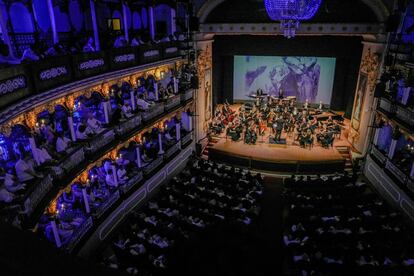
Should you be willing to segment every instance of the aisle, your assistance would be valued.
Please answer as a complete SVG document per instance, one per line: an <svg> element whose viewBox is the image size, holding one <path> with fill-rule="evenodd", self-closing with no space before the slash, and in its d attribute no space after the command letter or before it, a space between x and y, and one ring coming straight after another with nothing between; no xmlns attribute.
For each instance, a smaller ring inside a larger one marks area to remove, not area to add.
<svg viewBox="0 0 414 276"><path fill-rule="evenodd" d="M265 178L264 195L262 203L262 212L260 216L260 232L267 245L266 265L269 271L274 271L273 275L282 275L283 251L282 241L283 227L282 223L283 211L283 205L281 196L283 188L283 183L281 178L267 177Z"/></svg>

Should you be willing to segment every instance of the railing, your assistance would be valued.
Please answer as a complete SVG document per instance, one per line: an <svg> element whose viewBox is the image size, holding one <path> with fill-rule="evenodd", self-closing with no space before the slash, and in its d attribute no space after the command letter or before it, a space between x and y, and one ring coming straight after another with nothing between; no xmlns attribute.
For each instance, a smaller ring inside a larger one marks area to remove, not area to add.
<svg viewBox="0 0 414 276"><path fill-rule="evenodd" d="M89 155L90 154L96 153L97 151L101 149L115 140L115 133L113 129L108 129L94 137L92 139L89 143L89 146L87 151Z"/></svg>
<svg viewBox="0 0 414 276"><path fill-rule="evenodd" d="M120 194L119 190L109 196L99 207L94 213L94 215L98 220L116 201L120 198Z"/></svg>
<svg viewBox="0 0 414 276"><path fill-rule="evenodd" d="M393 106L393 105L390 100L382 97L381 99L380 97L379 104L379 108L388 113L394 113Z"/></svg>
<svg viewBox="0 0 414 276"><path fill-rule="evenodd" d="M99 75L103 73L124 69L180 56L179 42L169 42L151 46L128 47L99 52L84 53L80 53L76 55L71 55L47 58L28 64L18 65L0 69L0 110L20 100L75 81Z"/></svg>
<svg viewBox="0 0 414 276"><path fill-rule="evenodd" d="M189 91L188 89L185 93L181 94L181 101L183 101L184 102L189 100L193 98L193 96L194 90L190 89Z"/></svg>
<svg viewBox="0 0 414 276"><path fill-rule="evenodd" d="M166 160L170 158L172 156L177 152L181 149L180 148L179 145L180 141L176 141L174 145L170 146L166 151L164 155L164 159Z"/></svg>
<svg viewBox="0 0 414 276"><path fill-rule="evenodd" d="M371 154L382 164L380 165L385 165L386 161L387 161L387 157L379 150L377 149L375 145L374 144L371 148Z"/></svg>
<svg viewBox="0 0 414 276"><path fill-rule="evenodd" d="M408 177L405 173L398 168L392 161L388 159L385 167L396 179L402 183L405 183Z"/></svg>
<svg viewBox="0 0 414 276"><path fill-rule="evenodd" d="M65 157L63 161L60 163L60 167L67 173L68 173L78 165L82 163L85 159L84 153L84 149L82 147L78 147L73 150L73 151L69 153L69 155Z"/></svg>
<svg viewBox="0 0 414 276"><path fill-rule="evenodd" d="M65 247L67 251L71 252L81 240L85 235L92 227L93 225L93 221L92 217L90 217L84 221L81 226L78 229L77 228L75 233Z"/></svg>
<svg viewBox="0 0 414 276"><path fill-rule="evenodd" d="M133 117L124 122L121 123L116 129L116 131L117 135L121 136L126 134L130 132L134 129L138 127L141 123L142 119L140 115L137 115Z"/></svg>
<svg viewBox="0 0 414 276"><path fill-rule="evenodd" d="M181 101L181 96L179 95L175 95L175 96L168 98L165 103L165 108L168 110L170 110L179 105Z"/></svg>
<svg viewBox="0 0 414 276"><path fill-rule="evenodd" d="M402 106L398 105L397 108L396 113L396 117L400 120L407 126L413 128L414 128L414 111L409 109L409 107Z"/></svg>
<svg viewBox="0 0 414 276"><path fill-rule="evenodd" d="M184 146L188 144L192 139L192 131L191 131L181 138L181 144Z"/></svg>
<svg viewBox="0 0 414 276"><path fill-rule="evenodd" d="M47 174L36 186L33 191L27 198L25 202L26 214L29 216L33 213L40 202L53 187L53 179L51 175Z"/></svg>
<svg viewBox="0 0 414 276"><path fill-rule="evenodd" d="M143 171L144 175L148 175L150 174L162 164L163 160L163 159L162 155L160 155L150 163L146 165L143 169Z"/></svg>
<svg viewBox="0 0 414 276"><path fill-rule="evenodd" d="M165 108L163 103L159 103L152 107L144 113L142 115L142 119L146 122L156 117L164 112Z"/></svg>
<svg viewBox="0 0 414 276"><path fill-rule="evenodd" d="M122 193L125 194L129 192L132 188L140 182L141 182L143 178L143 174L142 171L140 171L136 174L134 174L134 176L128 180L128 181L125 185L121 186Z"/></svg>

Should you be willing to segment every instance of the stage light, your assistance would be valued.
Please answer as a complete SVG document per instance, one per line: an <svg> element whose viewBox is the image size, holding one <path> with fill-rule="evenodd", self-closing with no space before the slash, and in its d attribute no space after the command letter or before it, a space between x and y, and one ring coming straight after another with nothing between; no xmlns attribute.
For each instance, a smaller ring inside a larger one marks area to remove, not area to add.
<svg viewBox="0 0 414 276"><path fill-rule="evenodd" d="M281 29L283 32L285 37L290 38L294 37L299 26L300 21L308 20L314 17L319 8L321 4L322 0L264 0L265 7L267 12L269 16L272 20L281 22Z"/></svg>

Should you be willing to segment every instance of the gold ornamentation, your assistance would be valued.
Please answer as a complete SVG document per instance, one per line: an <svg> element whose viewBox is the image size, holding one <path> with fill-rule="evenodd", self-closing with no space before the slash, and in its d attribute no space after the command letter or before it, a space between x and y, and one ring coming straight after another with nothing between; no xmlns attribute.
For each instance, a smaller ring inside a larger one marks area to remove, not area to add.
<svg viewBox="0 0 414 276"><path fill-rule="evenodd" d="M368 82L369 92L370 94L374 91L379 71L379 54L377 53L371 53L371 49L369 47L367 51L367 52L363 59L362 60L361 64L360 71L367 74L368 76Z"/></svg>

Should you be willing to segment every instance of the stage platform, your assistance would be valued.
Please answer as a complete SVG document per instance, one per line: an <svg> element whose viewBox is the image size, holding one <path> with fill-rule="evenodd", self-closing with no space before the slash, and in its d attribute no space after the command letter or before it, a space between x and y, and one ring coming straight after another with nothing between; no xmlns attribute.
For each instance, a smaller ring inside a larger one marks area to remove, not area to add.
<svg viewBox="0 0 414 276"><path fill-rule="evenodd" d="M269 144L269 131L267 131L263 137L259 137L257 143L253 145L244 144L243 139L237 142L233 142L229 137L227 139L224 135L214 137L214 143L209 147L208 152L209 159L228 163L252 169L272 172L305 174L314 173L333 173L344 170L346 158L338 149L350 148L351 146L347 140L349 121L345 120L340 137L336 137L332 147L324 148L316 142L312 148L301 148L296 140L295 142L293 135L287 136L284 132L281 137L286 139L287 144Z"/></svg>

